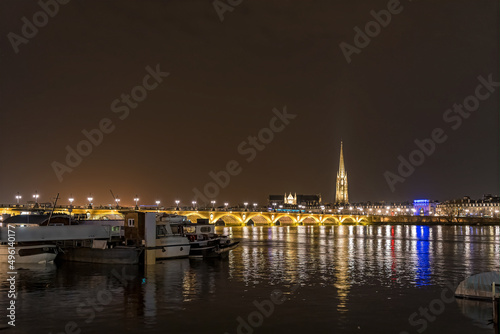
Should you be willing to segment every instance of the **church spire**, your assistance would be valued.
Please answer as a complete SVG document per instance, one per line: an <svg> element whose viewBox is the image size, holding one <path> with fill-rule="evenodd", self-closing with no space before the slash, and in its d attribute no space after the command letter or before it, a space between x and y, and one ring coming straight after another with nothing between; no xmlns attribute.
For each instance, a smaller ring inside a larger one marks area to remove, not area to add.
<svg viewBox="0 0 500 334"><path fill-rule="evenodd" d="M348 204L348 192L347 173L345 169L344 163L343 152L343 142L341 141L339 168L337 175L336 190L336 198L335 202L338 204Z"/></svg>
<svg viewBox="0 0 500 334"><path fill-rule="evenodd" d="M343 154L343 142L341 141L340 157L339 166L339 173L342 177L345 173L344 161Z"/></svg>

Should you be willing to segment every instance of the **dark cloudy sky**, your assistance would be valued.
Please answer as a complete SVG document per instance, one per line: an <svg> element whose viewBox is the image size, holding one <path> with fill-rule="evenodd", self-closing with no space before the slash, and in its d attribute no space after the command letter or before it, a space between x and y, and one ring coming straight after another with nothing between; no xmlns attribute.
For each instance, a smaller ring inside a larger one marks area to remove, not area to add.
<svg viewBox="0 0 500 334"><path fill-rule="evenodd" d="M387 1L243 1L220 20L212 1L72 1L59 7L59 11L15 52L8 33L22 36L23 16L33 23L33 15L42 9L35 1L0 1L1 28L0 203L13 202L17 191L26 199L37 189L43 202L60 193L64 204L71 193L80 204L92 192L96 203L111 203L110 189L128 205L136 193L144 204L160 199L166 206L178 198L185 204L211 180L209 172L223 170L231 159L239 162L242 169L217 196L218 203L264 202L268 194L291 192L308 194L321 193L325 201L333 200L341 138L343 142L351 201L399 201L417 198L446 199L467 195L478 197L485 193L499 193L499 87L455 130L442 118L447 110L475 93L479 76L499 81L499 1L477 0L401 1L402 11L348 63L338 45L343 42L353 44L355 25L362 28L373 19L369 11L387 9ZM434 128L442 128L448 138L392 192L383 174L387 171L397 173L399 155L406 157L416 148L414 140L428 138ZM81 131L94 129L107 117L115 127L71 173L64 173L60 183L53 168L54 161L65 165L66 146L74 147L85 138ZM141 84L147 68L159 64L160 70L171 74L122 120L111 110L111 102ZM285 105L289 114L298 115L250 162L238 150L239 145L268 125L273 116L273 107L281 111Z"/></svg>

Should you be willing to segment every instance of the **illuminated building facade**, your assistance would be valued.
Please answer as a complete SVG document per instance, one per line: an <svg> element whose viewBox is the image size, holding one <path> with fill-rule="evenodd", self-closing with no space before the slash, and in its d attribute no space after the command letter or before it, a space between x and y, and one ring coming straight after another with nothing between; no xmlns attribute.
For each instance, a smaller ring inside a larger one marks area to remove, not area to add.
<svg viewBox="0 0 500 334"><path fill-rule="evenodd" d="M287 207L291 208L292 207L302 206L312 208L320 206L322 201L321 194L313 195L300 195L290 193L283 195L270 195L268 201L269 206L278 206Z"/></svg>
<svg viewBox="0 0 500 334"><path fill-rule="evenodd" d="M424 216L428 216L430 211L430 201L427 199L417 199L413 201L413 206L415 214L416 215Z"/></svg>
<svg viewBox="0 0 500 334"><path fill-rule="evenodd" d="M482 199L474 200L467 196L460 199L450 200L437 204L436 209L436 215L443 216L466 217L475 217L498 218L500 211L500 196L493 196L490 194L485 194Z"/></svg>

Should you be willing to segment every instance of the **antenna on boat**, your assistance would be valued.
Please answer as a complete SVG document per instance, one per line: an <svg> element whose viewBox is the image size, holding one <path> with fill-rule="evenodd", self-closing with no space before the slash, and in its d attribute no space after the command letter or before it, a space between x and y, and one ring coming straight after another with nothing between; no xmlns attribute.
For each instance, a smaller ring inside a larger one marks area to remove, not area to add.
<svg viewBox="0 0 500 334"><path fill-rule="evenodd" d="M55 209L59 196L59 194L58 192L55 200L51 211L47 222L47 226L49 226L51 218Z"/></svg>

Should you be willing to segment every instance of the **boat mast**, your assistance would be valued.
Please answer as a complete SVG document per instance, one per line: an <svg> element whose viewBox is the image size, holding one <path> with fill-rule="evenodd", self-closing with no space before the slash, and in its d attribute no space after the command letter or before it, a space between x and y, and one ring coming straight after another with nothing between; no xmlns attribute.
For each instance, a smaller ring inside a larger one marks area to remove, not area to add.
<svg viewBox="0 0 500 334"><path fill-rule="evenodd" d="M51 211L48 219L47 226L49 226L51 218L55 209L58 199L59 195L59 193L57 193L56 199L55 199L53 207Z"/></svg>

